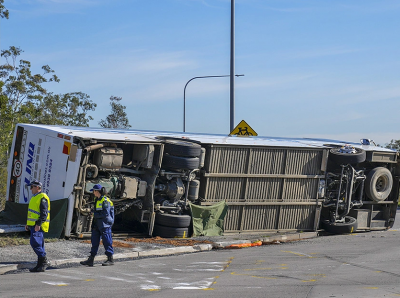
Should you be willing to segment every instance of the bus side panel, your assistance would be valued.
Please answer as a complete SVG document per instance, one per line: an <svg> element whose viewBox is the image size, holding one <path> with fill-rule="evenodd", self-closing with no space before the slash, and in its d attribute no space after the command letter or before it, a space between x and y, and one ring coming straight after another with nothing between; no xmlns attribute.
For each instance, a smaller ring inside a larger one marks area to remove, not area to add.
<svg viewBox="0 0 400 298"><path fill-rule="evenodd" d="M13 150L13 156L9 186L9 194L8 201L24 204L27 204L30 199L30 192L26 184L35 179L40 179L40 169L39 165L42 158L43 153L44 137L36 132L24 130L22 127L18 127Z"/></svg>
<svg viewBox="0 0 400 298"><path fill-rule="evenodd" d="M43 192L47 193L51 200L55 200L64 198L64 187L67 168L66 165L68 159L69 153L68 149L71 148L71 143L59 138L50 137L40 133L40 129L26 128L18 126L16 130L12 154L9 161L10 163L9 168L11 173L7 191L8 195L8 201L24 204L28 203L31 197L31 193L27 185L31 180L38 180L43 183Z"/></svg>
<svg viewBox="0 0 400 298"><path fill-rule="evenodd" d="M46 136L45 140L45 144L42 150L44 150L42 159L39 165L39 179L43 184L43 192L47 193L51 201L55 200L64 199L64 194L67 171L67 165L71 147L71 143L61 138L57 138Z"/></svg>

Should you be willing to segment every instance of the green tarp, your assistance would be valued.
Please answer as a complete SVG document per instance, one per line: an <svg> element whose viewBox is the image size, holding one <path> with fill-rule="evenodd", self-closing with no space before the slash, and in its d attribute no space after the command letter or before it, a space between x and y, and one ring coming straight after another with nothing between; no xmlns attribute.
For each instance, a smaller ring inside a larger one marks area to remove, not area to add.
<svg viewBox="0 0 400 298"><path fill-rule="evenodd" d="M223 235L224 229L224 219L227 213L228 207L225 201L222 201L218 203L211 206L201 206L195 205L190 203L191 210L193 223L193 236L216 236Z"/></svg>
<svg viewBox="0 0 400 298"><path fill-rule="evenodd" d="M65 221L68 202L68 199L60 199L62 200L51 201L50 223L49 232L44 234L46 238L58 238L61 236L64 226ZM28 204L21 204L7 201L5 205L5 209L0 213L0 225L26 225L26 221L27 215Z"/></svg>

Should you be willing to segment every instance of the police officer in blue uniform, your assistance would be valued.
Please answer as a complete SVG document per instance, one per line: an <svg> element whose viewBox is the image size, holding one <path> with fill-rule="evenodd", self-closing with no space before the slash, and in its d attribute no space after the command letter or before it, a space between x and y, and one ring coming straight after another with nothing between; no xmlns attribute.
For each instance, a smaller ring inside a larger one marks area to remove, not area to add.
<svg viewBox="0 0 400 298"><path fill-rule="evenodd" d="M49 228L50 218L50 201L48 196L44 193L42 193L42 183L37 180L34 180L27 185L28 187L29 185L33 196L31 198L28 206L27 221L25 228L25 230L30 231L30 244L34 251L38 257L37 265L33 268L29 269L31 273L32 272L44 272L50 264L46 256L46 253L44 245L44 233L48 232Z"/></svg>
<svg viewBox="0 0 400 298"><path fill-rule="evenodd" d="M81 261L80 264L89 266L93 266L95 257L98 251L100 239L104 242L103 243L105 249L105 253L107 256L107 260L101 265L105 266L114 265L113 255L114 251L112 245L112 235L111 228L114 222L114 207L112 202L105 194L104 188L99 184L95 184L91 190L95 197L93 218L91 238L91 243L92 245L89 258L85 261Z"/></svg>

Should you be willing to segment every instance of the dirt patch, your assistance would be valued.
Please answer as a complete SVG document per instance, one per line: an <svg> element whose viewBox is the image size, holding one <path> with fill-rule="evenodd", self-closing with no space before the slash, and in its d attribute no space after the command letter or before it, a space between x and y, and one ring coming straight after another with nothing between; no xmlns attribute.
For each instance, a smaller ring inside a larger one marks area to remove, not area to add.
<svg viewBox="0 0 400 298"><path fill-rule="evenodd" d="M181 246L190 246L202 244L212 244L212 242L207 240L198 241L200 240L183 239L163 238L156 236L158 237L146 238L127 238L123 240L123 242L117 240L113 240L113 247L128 248L134 248L135 246L125 242L140 243L147 243L164 245ZM83 240L80 242L89 244L92 242L89 240ZM102 244L102 241L99 243Z"/></svg>
<svg viewBox="0 0 400 298"><path fill-rule="evenodd" d="M112 245L113 247L126 248L134 248L135 246L128 243L120 242L122 241L117 241L113 240L113 244ZM89 240L84 240L80 242L85 243L91 244L91 241ZM100 245L102 245L102 241L100 241Z"/></svg>
<svg viewBox="0 0 400 298"><path fill-rule="evenodd" d="M199 241L200 240L183 239L163 238L156 236L158 237L146 238L128 238L124 239L124 241L137 243L144 243L161 244L165 245L182 246L191 246L201 244L212 244L212 242L207 240Z"/></svg>

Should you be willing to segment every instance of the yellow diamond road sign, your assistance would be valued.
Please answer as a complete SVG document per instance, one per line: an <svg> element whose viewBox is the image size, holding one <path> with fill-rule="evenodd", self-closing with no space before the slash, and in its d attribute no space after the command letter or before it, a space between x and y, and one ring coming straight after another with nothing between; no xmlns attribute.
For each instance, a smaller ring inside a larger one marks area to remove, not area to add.
<svg viewBox="0 0 400 298"><path fill-rule="evenodd" d="M243 119L233 130L229 135L246 136L256 136L258 135Z"/></svg>

